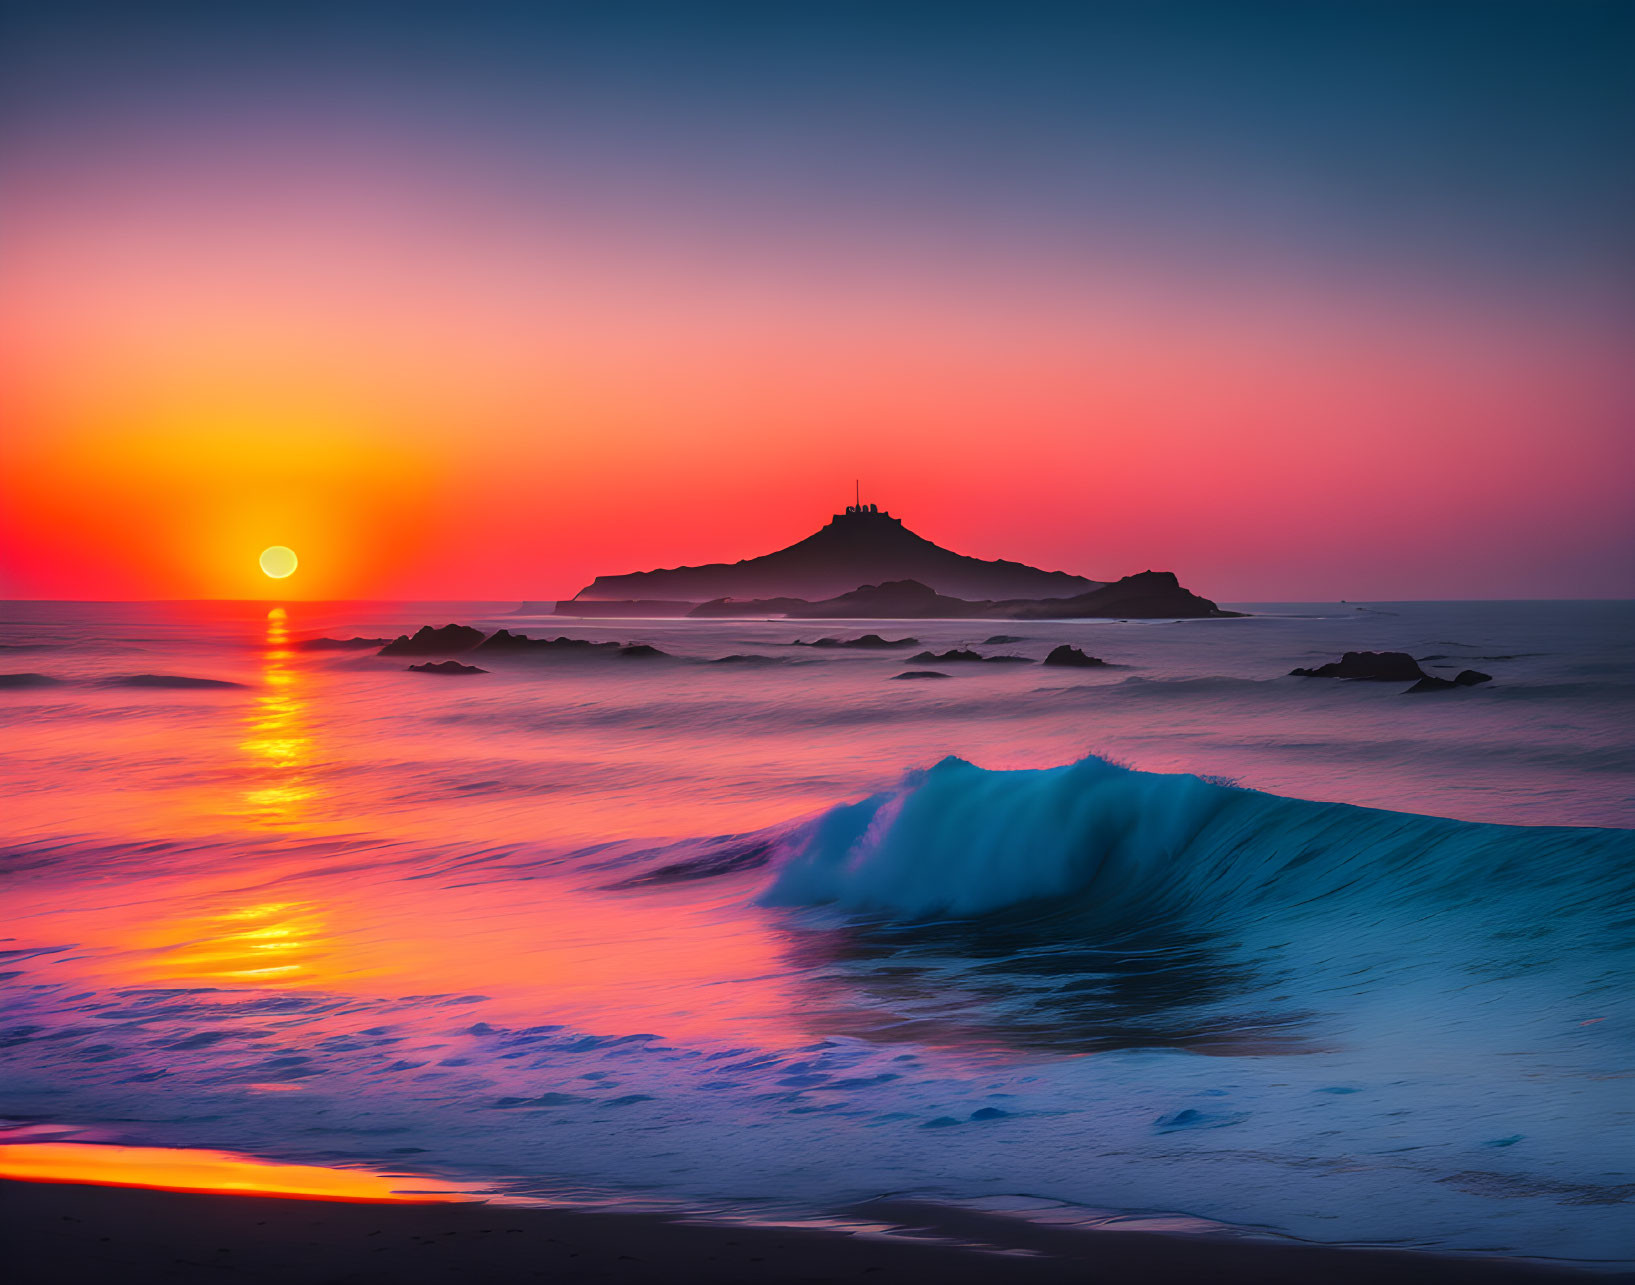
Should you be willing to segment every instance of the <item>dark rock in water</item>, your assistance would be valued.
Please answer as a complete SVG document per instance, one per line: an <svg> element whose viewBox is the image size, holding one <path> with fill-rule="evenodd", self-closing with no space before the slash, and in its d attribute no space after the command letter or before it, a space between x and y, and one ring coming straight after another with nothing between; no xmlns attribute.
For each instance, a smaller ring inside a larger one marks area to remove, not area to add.
<svg viewBox="0 0 1635 1285"><path fill-rule="evenodd" d="M1052 650L1042 663L1051 666L1088 667L1106 666L1106 661L1089 655L1077 648L1063 643Z"/></svg>
<svg viewBox="0 0 1635 1285"><path fill-rule="evenodd" d="M59 685L64 681L41 673L25 672L0 674L0 689L16 689Z"/></svg>
<svg viewBox="0 0 1635 1285"><path fill-rule="evenodd" d="M943 653L937 654L927 650L910 657L906 663L917 664L944 663L980 662L986 659L971 649L952 649Z"/></svg>
<svg viewBox="0 0 1635 1285"><path fill-rule="evenodd" d="M984 657L984 663L1015 664L1032 664L1033 662L1030 658L1018 655L1007 654Z"/></svg>
<svg viewBox="0 0 1635 1285"><path fill-rule="evenodd" d="M1427 677L1415 659L1410 654L1399 652L1346 652L1340 661L1332 662L1313 668L1297 668L1291 671L1291 676L1314 677L1331 677L1377 681L1411 681Z"/></svg>
<svg viewBox="0 0 1635 1285"><path fill-rule="evenodd" d="M467 665L451 660L439 662L428 662L420 664L413 664L407 667L409 671L442 675L457 675L480 674L490 672L479 667Z"/></svg>
<svg viewBox="0 0 1635 1285"><path fill-rule="evenodd" d="M224 680L177 675L155 674L135 674L105 679L103 685L121 687L171 689L222 689L241 688L245 684Z"/></svg>
<svg viewBox="0 0 1635 1285"><path fill-rule="evenodd" d="M590 640L562 636L552 639L535 639L502 628L473 650L486 654L550 654L554 653L584 655L599 653L612 654L619 651L621 645L616 642L594 642Z"/></svg>
<svg viewBox="0 0 1635 1285"><path fill-rule="evenodd" d="M997 634L989 637L984 641L983 645L1006 645L1018 643L1025 640L1020 637L1001 634Z"/></svg>
<svg viewBox="0 0 1635 1285"><path fill-rule="evenodd" d="M1461 687L1468 687L1491 681L1491 676L1474 670L1464 670L1451 680L1437 676L1429 675L1421 678L1411 687L1407 689L1407 694L1435 691L1451 690Z"/></svg>
<svg viewBox="0 0 1635 1285"><path fill-rule="evenodd" d="M381 648L378 655L443 655L470 651L484 641L483 632L468 626L450 624L439 629L424 625L413 636L401 635Z"/></svg>
<svg viewBox="0 0 1635 1285"><path fill-rule="evenodd" d="M759 654L733 654L715 658L707 663L721 665L727 664L756 666L767 665L774 665L784 663L780 658Z"/></svg>
<svg viewBox="0 0 1635 1285"><path fill-rule="evenodd" d="M823 637L806 644L797 638L790 645L829 649L838 648L873 649L888 649L919 645L919 639L911 637L889 640L877 634L869 633L850 640L833 637Z"/></svg>
<svg viewBox="0 0 1635 1285"><path fill-rule="evenodd" d="M392 641L385 638L375 638L355 637L346 639L319 637L293 643L294 649L315 651L336 650L359 650L373 648L377 649Z"/></svg>
<svg viewBox="0 0 1635 1285"><path fill-rule="evenodd" d="M647 644L634 644L621 648L617 653L620 658L631 659L643 659L666 658L669 654Z"/></svg>
<svg viewBox="0 0 1635 1285"><path fill-rule="evenodd" d="M513 633L503 627L482 641L476 649L487 651L516 650L531 648L536 641L523 634Z"/></svg>
<svg viewBox="0 0 1635 1285"><path fill-rule="evenodd" d="M921 679L944 679L950 676L937 671L923 670L914 670L906 671L890 676L894 679L916 680Z"/></svg>

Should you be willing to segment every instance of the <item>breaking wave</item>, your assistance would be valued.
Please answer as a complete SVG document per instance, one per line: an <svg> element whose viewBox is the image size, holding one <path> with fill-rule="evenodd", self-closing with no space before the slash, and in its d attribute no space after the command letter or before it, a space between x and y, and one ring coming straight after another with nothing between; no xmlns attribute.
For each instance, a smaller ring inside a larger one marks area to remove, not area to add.
<svg viewBox="0 0 1635 1285"><path fill-rule="evenodd" d="M1046 770L990 771L951 757L891 790L833 808L786 841L786 854L762 900L766 905L821 905L903 921L974 918L1038 903L1115 925L1210 927L1296 915L1342 913L1361 922L1447 916L1485 921L1494 931L1553 933L1579 929L1609 947L1627 942L1635 919L1635 831L1483 824L1274 796L1192 776L1147 773L1093 758Z"/></svg>

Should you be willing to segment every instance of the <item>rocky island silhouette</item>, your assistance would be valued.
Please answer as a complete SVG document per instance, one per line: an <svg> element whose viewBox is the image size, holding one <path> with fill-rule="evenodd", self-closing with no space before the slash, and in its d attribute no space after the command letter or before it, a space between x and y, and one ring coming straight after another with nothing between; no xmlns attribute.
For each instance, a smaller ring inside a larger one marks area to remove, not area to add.
<svg viewBox="0 0 1635 1285"><path fill-rule="evenodd" d="M984 560L949 550L907 528L901 519L859 499L810 536L781 550L741 561L600 576L573 598L547 608L526 602L517 613L585 617L649 616L839 618L862 619L947 618L1055 619L1074 618L1205 618L1237 615L1183 588L1172 572L1146 571L1109 582L1006 560Z"/></svg>

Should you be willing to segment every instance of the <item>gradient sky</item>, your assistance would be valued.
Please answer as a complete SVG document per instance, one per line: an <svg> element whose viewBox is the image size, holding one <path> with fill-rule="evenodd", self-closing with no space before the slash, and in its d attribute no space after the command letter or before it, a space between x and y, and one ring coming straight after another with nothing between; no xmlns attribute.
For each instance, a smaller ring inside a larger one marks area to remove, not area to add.
<svg viewBox="0 0 1635 1285"><path fill-rule="evenodd" d="M595 574L749 556L807 535L850 498L852 481L923 534L957 550L1105 577L1164 567L1216 600L1631 596L1635 579L1635 6L1630 3L963 5L54 3L7 6L0 40L0 595L14 597L548 597L572 594ZM296 548L302 570L274 591L255 556L275 542Z"/></svg>

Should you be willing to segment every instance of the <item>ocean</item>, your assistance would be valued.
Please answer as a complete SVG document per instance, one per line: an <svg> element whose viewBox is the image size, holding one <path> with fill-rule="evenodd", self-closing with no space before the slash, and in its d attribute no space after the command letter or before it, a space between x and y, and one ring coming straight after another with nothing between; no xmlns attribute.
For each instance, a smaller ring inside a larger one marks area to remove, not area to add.
<svg viewBox="0 0 1635 1285"><path fill-rule="evenodd" d="M287 1162L403 1171L507 1198L668 1209L724 1219L824 1219L885 1196L1103 1226L1208 1226L1347 1244L1390 1244L1630 1265L1635 1241L1635 603L1232 604L1249 618L1193 621L583 621L509 615L515 603L0 604L0 1112L8 1139L224 1149ZM406 659L300 646L313 637L389 636L447 622L656 646L665 657L556 653L482 660L483 675L408 673ZM1409 650L1434 674L1480 669L1491 684L1409 696L1403 684L1288 677L1353 649ZM1063 642L1107 660L1105 668L908 660L959 645L1036 662ZM792 645L866 632L917 643L888 651Z"/></svg>

